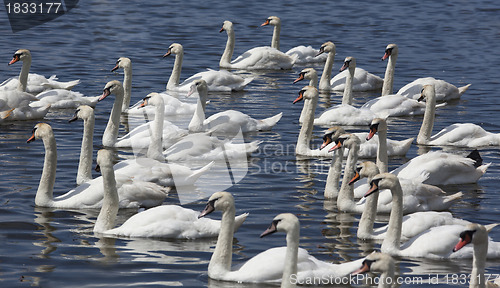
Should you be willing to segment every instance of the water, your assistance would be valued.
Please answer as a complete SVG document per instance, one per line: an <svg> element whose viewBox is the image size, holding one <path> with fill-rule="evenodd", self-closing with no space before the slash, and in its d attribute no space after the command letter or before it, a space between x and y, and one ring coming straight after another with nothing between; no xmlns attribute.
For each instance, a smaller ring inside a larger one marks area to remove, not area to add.
<svg viewBox="0 0 500 288"><path fill-rule="evenodd" d="M394 86L396 90L417 77L432 76L460 86L473 83L461 100L437 111L435 131L453 123L466 121L482 125L488 131L499 132L498 98L500 54L496 52L500 42L500 20L498 4L493 1L342 1L316 1L313 5L297 1L254 1L227 3L223 1L103 1L83 1L68 14L41 26L14 34L10 30L6 17L2 17L0 50L4 64L18 48L29 48L33 55L32 72L48 75L57 74L61 80L82 79L76 90L90 96L100 94L106 82L113 79L122 79L122 75L109 72L119 56L131 57L133 64L133 104L151 91L163 91L173 64L173 58L161 59L171 42L183 43L185 54L181 80L206 68L216 69L227 35L217 33L225 19L235 22L236 43L235 56L254 46L269 45L273 29L259 26L271 14L282 18L281 49L285 51L300 44L311 45L316 48L329 39L337 45L335 70L346 56L355 56L359 66L380 76L384 74L386 62L379 62L387 43L397 43L400 51ZM0 136L0 236L1 287L153 287L160 286L213 287L268 287L264 285L241 285L210 280L205 273L216 239L197 241L170 241L131 239L99 239L91 232L97 211L70 211L34 207L34 198L43 163L43 144L38 141L26 144L36 120L2 124ZM232 108L262 119L283 111L283 117L273 131L246 135L246 140L263 140L262 149L249 159L250 169L246 178L227 190L235 194L237 213L250 212L249 218L235 236L233 264L241 263L264 249L284 245L284 235L277 234L263 239L257 238L277 213L286 212L298 214L301 221L301 246L321 260L337 262L361 258L379 245L356 240L357 215L339 214L323 196L328 160L297 160L292 150L299 130L298 121L301 104L291 104L302 84L291 84L303 67L296 67L291 71L257 73L245 92L212 94L207 115ZM477 184L443 187L448 192L464 191L465 198L450 210L455 216L485 224L497 221L499 216L497 186L500 175L498 147L480 149L485 162L494 163ZM54 189L56 196L74 187L82 127L81 123L66 123L74 111L51 112L44 120L53 126L58 146L57 182ZM429 274L451 277L470 273L471 260L445 261L398 258L398 275L414 275L429 278ZM389 137L397 140L416 136L422 117L392 119L389 125ZM104 101L97 106L94 148L98 151L112 101ZM340 96L333 95L321 98L318 112L340 101ZM392 168L419 154L420 149L414 144L405 159L390 159ZM4 66L1 79L17 75L21 65ZM377 95L370 93L356 94L355 104L361 104ZM487 273L500 273L500 262L492 261L487 264ZM202 211L206 198L185 206ZM316 127L314 143L318 146L322 129ZM134 212L121 211L119 221L122 222ZM494 229L490 236L500 241L500 229ZM466 154L468 149L450 149ZM408 284L402 286L415 287L423 285ZM172 197L167 203L178 203Z"/></svg>

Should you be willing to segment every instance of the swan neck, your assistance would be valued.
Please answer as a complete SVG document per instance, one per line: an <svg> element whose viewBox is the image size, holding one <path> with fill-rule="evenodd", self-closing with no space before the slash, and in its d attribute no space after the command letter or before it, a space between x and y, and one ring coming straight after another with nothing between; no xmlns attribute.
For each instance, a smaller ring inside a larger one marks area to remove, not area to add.
<svg viewBox="0 0 500 288"><path fill-rule="evenodd" d="M388 228L386 235L381 247L382 252L386 252L394 254L400 251L400 244L402 227L403 213L403 204L402 189L398 181L391 187L392 199L392 206L389 219Z"/></svg>
<svg viewBox="0 0 500 288"><path fill-rule="evenodd" d="M342 145L340 148L334 151L334 154L332 159L327 177L324 194L324 198L334 198L338 196L339 190L339 183L341 172L343 157L344 152L344 148Z"/></svg>
<svg viewBox="0 0 500 288"><path fill-rule="evenodd" d="M271 47L276 49L279 50L280 48L280 36L281 24L278 24L274 26L272 39L271 46Z"/></svg>
<svg viewBox="0 0 500 288"><path fill-rule="evenodd" d="M124 79L123 81L124 95L122 107L122 112L123 112L129 109L131 98L132 70L131 63L130 66L124 68Z"/></svg>
<svg viewBox="0 0 500 288"><path fill-rule="evenodd" d="M388 271L383 271L385 272L381 273L379 283L378 288L390 288L392 287L392 283L395 283L394 278L395 273L394 268L395 267L390 267Z"/></svg>
<svg viewBox="0 0 500 288"><path fill-rule="evenodd" d="M298 251L299 247L300 231L299 224L297 223L292 230L287 232L286 241L287 244L286 249L284 268L282 277L282 281L281 288L289 288L296 287L291 280L292 275L297 275Z"/></svg>
<svg viewBox="0 0 500 288"><path fill-rule="evenodd" d="M367 239L374 235L373 230L374 225L377 212L378 204L379 193L373 193L371 196L367 197L364 208L358 226L357 237L361 239ZM366 181L370 184L372 176Z"/></svg>
<svg viewBox="0 0 500 288"><path fill-rule="evenodd" d="M231 66L231 60L233 55L235 44L235 40L234 31L232 27L231 28L231 29L226 30L228 36L225 49L220 60L219 66L222 67L230 68Z"/></svg>
<svg viewBox="0 0 500 288"><path fill-rule="evenodd" d="M208 276L212 278L218 278L224 274L230 272L231 268L232 258L232 250L234 230L234 226L235 210L234 205L223 212L221 220L221 226L217 241L216 246L211 258L208 268Z"/></svg>
<svg viewBox="0 0 500 288"><path fill-rule="evenodd" d="M53 202L53 190L55 182L56 175L57 161L57 154L56 141L54 136L51 131L51 134L43 138L43 142L45 150L44 164L42 174L40 180L39 186L35 198L35 205L45 207L50 207Z"/></svg>
<svg viewBox="0 0 500 288"><path fill-rule="evenodd" d="M379 129L378 134L378 142L379 140L377 152L376 164L380 172L380 173L384 173L388 172L388 167L387 136L387 130L385 129Z"/></svg>
<svg viewBox="0 0 500 288"><path fill-rule="evenodd" d="M26 92L27 86L28 77L31 64L31 58L29 58L24 60L22 66L19 76L19 80L17 90L19 91Z"/></svg>
<svg viewBox="0 0 500 288"><path fill-rule="evenodd" d="M93 139L95 119L93 113L88 119L84 119L84 125L82 141L79 162L78 170L77 175L77 186L92 179L92 163L93 143Z"/></svg>
<svg viewBox="0 0 500 288"><path fill-rule="evenodd" d="M352 87L353 79L354 75L355 67L349 67L349 70L346 76L345 85L342 101L342 104L345 105L352 105L353 98L353 94Z"/></svg>
<svg viewBox="0 0 500 288"><path fill-rule="evenodd" d="M301 155L305 155L311 150L309 146L312 137L314 117L316 107L318 100L316 96L311 99L306 99L304 104L303 109L308 109L304 113L304 121L301 127L298 138L297 143L296 150L296 154Z"/></svg>
<svg viewBox="0 0 500 288"><path fill-rule="evenodd" d="M393 94L393 84L394 78L395 66L397 58L397 54L391 54L388 60L388 61L385 73L384 78L381 97L382 96L384 96Z"/></svg>
<svg viewBox="0 0 500 288"><path fill-rule="evenodd" d="M118 134L120 122L120 117L124 94L123 90L119 90L115 92L115 99L107 125L103 134L102 141L103 146L108 147L113 147L116 142Z"/></svg>
<svg viewBox="0 0 500 288"><path fill-rule="evenodd" d="M119 201L115 177L114 170L112 165L107 166L101 166L101 171L103 179L103 183L104 193L102 206L99 214L95 223L94 230L95 233L102 233L113 228L115 224L119 206Z"/></svg>
<svg viewBox="0 0 500 288"><path fill-rule="evenodd" d="M166 161L162 153L163 144L162 146L163 127L164 115L164 108L163 101L155 106L155 117L151 124L151 129L152 127L150 142L147 153L147 157L162 162Z"/></svg>
<svg viewBox="0 0 500 288"><path fill-rule="evenodd" d="M354 189L353 185L348 184L350 180L355 176L353 172L357 161L359 149L359 144L355 143L349 148L349 151L344 170L344 174L342 182L337 201L338 209L345 212L350 212L355 205L354 198Z"/></svg>
<svg viewBox="0 0 500 288"><path fill-rule="evenodd" d="M330 90L331 84L330 86L330 82L335 55L335 51L332 51L328 53L328 54L320 81L319 85L319 89L322 90Z"/></svg>
<svg viewBox="0 0 500 288"><path fill-rule="evenodd" d="M171 90L179 86L181 70L182 70L183 52L180 52L176 54L173 68L166 87L167 90Z"/></svg>
<svg viewBox="0 0 500 288"><path fill-rule="evenodd" d="M484 237L483 241L477 241L480 243L475 243L473 249L473 262L470 281L470 287L485 287L485 275L484 277L488 246L488 238Z"/></svg>
<svg viewBox="0 0 500 288"><path fill-rule="evenodd" d="M191 132L200 132L204 131L205 111L205 107L204 103L206 104L207 97L206 93L200 93L197 101L197 105L195 109L195 111L191 120L188 126L188 130Z"/></svg>
<svg viewBox="0 0 500 288"><path fill-rule="evenodd" d="M430 139L433 128L435 115L435 109L436 101L434 96L433 96L426 98L426 106L422 123L419 133L417 137L417 143L420 144L427 144Z"/></svg>

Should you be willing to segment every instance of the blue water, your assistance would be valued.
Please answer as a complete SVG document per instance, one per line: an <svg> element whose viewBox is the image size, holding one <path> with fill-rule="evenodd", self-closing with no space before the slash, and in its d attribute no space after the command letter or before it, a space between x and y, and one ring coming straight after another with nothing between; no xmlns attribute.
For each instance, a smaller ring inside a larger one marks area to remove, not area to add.
<svg viewBox="0 0 500 288"><path fill-rule="evenodd" d="M335 71L346 56L356 56L358 66L382 77L387 63L379 61L387 44L398 43L399 50L394 87L395 91L417 77L433 76L460 86L473 83L461 100L438 110L435 131L455 122L473 122L492 132L500 132L499 116L500 18L500 7L496 1L318 1L309 4L301 1L192 1L103 1L82 1L67 14L51 22L13 34L3 10L0 14L0 46L1 80L18 75L20 65L6 66L18 48L29 48L33 56L32 72L48 76L56 73L62 81L82 79L76 90L88 96L100 95L107 80L122 79L121 73L109 73L119 56L131 57L133 65L133 104L151 91L163 91L173 65L173 58L161 59L171 42L183 43L185 53L181 80L206 68L216 69L226 41L226 33L218 33L224 19L235 22L236 43L235 56L252 47L270 44L272 28L259 26L270 14L282 18L281 50L285 51L297 45L311 45L317 49L325 41L333 41L337 48ZM0 280L2 287L145 287L168 286L204 287L268 287L264 285L242 285L209 280L206 270L216 240L176 241L129 239L98 239L91 231L98 211L70 211L34 207L34 199L43 163L43 146L41 142L25 144L36 121L2 123L0 130ZM256 118L264 118L283 111L283 117L273 131L247 134L246 140L263 140L262 149L248 160L251 165L246 178L227 190L235 194L237 213L250 212L249 218L235 235L233 264L241 263L264 249L284 245L284 234L258 239L276 214L286 212L296 213L301 221L301 245L319 259L336 263L363 257L379 245L356 240L355 234L359 215L339 214L323 196L328 160L297 160L292 149L299 131L298 118L302 106L290 104L303 84L291 84L303 67L295 67L292 71L255 73L256 78L244 92L211 94L207 115L228 109L240 110ZM442 187L449 193L463 191L466 197L450 210L455 216L484 224L499 221L498 179L500 175L498 146L480 149L484 161L493 164L477 184ZM74 111L56 111L48 114L43 121L52 124L58 147L57 179L54 191L58 195L74 187L82 127L81 123L66 123ZM428 276L438 273L441 277L470 274L471 260L444 261L402 258L398 260L398 275ZM416 136L422 117L391 119L389 137L396 140ZM112 101L103 101L96 107L95 152L99 149ZM337 94L322 98L317 113L340 101ZM392 168L421 153L415 144L404 159L390 159ZM361 104L374 97L377 93L358 93L354 104ZM488 273L500 273L500 261L491 261L487 266ZM202 210L207 199L185 205L191 209ZM494 229L489 235L500 242L500 229ZM121 211L119 221L123 222L133 212ZM318 127L314 130L317 146L323 129ZM469 150L456 148L450 151L466 154ZM419 287L423 285L408 284L404 287ZM178 203L172 197L166 203ZM321 72L322 66L313 66Z"/></svg>

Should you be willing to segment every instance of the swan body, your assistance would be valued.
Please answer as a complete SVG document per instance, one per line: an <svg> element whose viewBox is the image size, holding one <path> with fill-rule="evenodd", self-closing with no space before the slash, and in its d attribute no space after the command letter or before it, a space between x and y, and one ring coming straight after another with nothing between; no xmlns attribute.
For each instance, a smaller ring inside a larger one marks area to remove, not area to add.
<svg viewBox="0 0 500 288"><path fill-rule="evenodd" d="M30 120L39 119L43 119L48 112L51 106L49 105L44 105L43 103L35 102L28 105L16 108L11 109L6 111L0 112L0 123L4 121Z"/></svg>
<svg viewBox="0 0 500 288"><path fill-rule="evenodd" d="M371 100L362 105L361 109L369 109L374 113L380 115L385 115L389 117L408 116L423 115L425 111L425 103L420 102L416 100L408 98L404 96L396 94L379 97Z"/></svg>
<svg viewBox="0 0 500 288"><path fill-rule="evenodd" d="M119 227L111 229L114 226L119 204L118 201L119 198L115 183L115 170L112 163L113 159L111 151L103 149L98 152L97 161L103 176L104 203L95 224L94 229L94 233L101 233L107 236L154 238L167 238L190 239L210 237L214 237L218 235L220 228L220 221L208 219L197 219L198 214L196 211L175 205L165 205L152 208L136 214L131 217ZM246 213L235 218L235 229L239 228L246 218L248 214Z"/></svg>
<svg viewBox="0 0 500 288"><path fill-rule="evenodd" d="M222 68L244 69L249 70L257 70L261 69L270 70L286 70L291 69L296 59L289 56L275 48L273 48L268 46L252 48L236 58L235 60L231 61L232 56L235 44L233 23L225 20L220 32L226 31L228 38L224 52L220 60L219 65Z"/></svg>
<svg viewBox="0 0 500 288"><path fill-rule="evenodd" d="M300 281L312 276L343 277L354 271L361 263L363 259L340 264L334 264L321 261L312 256L304 249L299 248L300 225L297 217L289 213L279 214L268 229L262 233L261 237L268 235L276 231L283 231L287 233L287 246L269 249L256 255L245 263L237 270L231 270L232 258L232 245L235 209L233 196L227 192L216 192L210 197L207 205L199 217L203 217L215 210L222 211L221 230L218 237L217 243L208 267L208 276L213 279L228 281L261 283L282 281L281 287L294 287L291 277L295 274Z"/></svg>
<svg viewBox="0 0 500 288"><path fill-rule="evenodd" d="M97 104L99 96L85 96L81 93L73 91L62 89L52 89L40 93L36 95L36 98L45 105L51 105L51 109L75 109L81 105L87 105L93 107Z"/></svg>
<svg viewBox="0 0 500 288"><path fill-rule="evenodd" d="M47 123L38 123L33 130L33 135L28 139L28 143L37 139L42 139L45 147L45 157L43 169L35 199L35 205L43 207L50 207L67 209L72 208L78 209L85 208L97 208L102 206L103 194L102 177L91 180L60 196L53 198L53 188L55 183L57 155L55 139L52 129ZM166 197L168 190L156 184L149 182L144 182L127 175L119 174L116 181L119 197L119 208L136 208L140 206L152 206L160 204Z"/></svg>
<svg viewBox="0 0 500 288"><path fill-rule="evenodd" d="M163 97L164 103L164 115L169 116L182 115L193 114L196 108L196 103L188 103L180 100L168 94L164 93L158 93ZM145 114L150 115L154 115L155 111L155 108L151 106L147 106L143 108L139 107L142 103L142 99L130 107L127 111L128 114L132 116L142 116Z"/></svg>
<svg viewBox="0 0 500 288"><path fill-rule="evenodd" d="M31 52L26 49L20 49L15 52L12 60L8 63L11 65L19 61L23 62L21 71L18 79L14 78L9 78L0 85L0 91L16 90L30 93L31 94L36 94L49 89L63 89L70 90L81 81L77 80L66 82L55 81L58 79L54 75L47 79L47 78L42 75L30 73L29 72L32 60Z"/></svg>
<svg viewBox="0 0 500 288"><path fill-rule="evenodd" d="M492 133L485 130L480 126L472 123L459 123L453 124L444 128L436 134L431 136L434 123L435 105L436 99L435 90L432 85L424 85L422 91L422 95L420 99L425 98L426 100L426 109L423 121L417 139L417 143L426 145L472 147L491 146L500 146L500 133Z"/></svg>
<svg viewBox="0 0 500 288"><path fill-rule="evenodd" d="M229 110L217 113L205 119L203 102L205 104L207 97L207 83L203 79L194 81L188 94L189 95L197 91L199 95L199 99L197 104L197 108L190 123L188 124L189 131L194 132L210 131L224 134L229 133L248 132L269 130L282 118L282 112L276 115L265 119L259 120L253 118L248 115L238 111L233 110Z"/></svg>
<svg viewBox="0 0 500 288"><path fill-rule="evenodd" d="M183 83L179 84L183 57L183 46L178 43L174 43L169 46L167 53L162 57L166 57L172 54L175 54L175 60L172 73L167 84L166 89L168 90L188 92L194 80L204 79L207 83L208 91L236 91L243 90L254 78L245 78L225 70L220 70L218 71L210 69L209 70L197 73L186 79Z"/></svg>
<svg viewBox="0 0 500 288"><path fill-rule="evenodd" d="M335 44L329 41L322 44L317 55L320 55L326 52L328 56L327 57L319 85L319 90L324 91L342 91L350 84L346 83L348 77L351 71L345 71L338 73L335 77L331 78L332 71L336 49ZM381 88L383 83L383 79L373 74L372 74L361 68L354 66L351 77L352 85L352 91L366 91L377 90Z"/></svg>

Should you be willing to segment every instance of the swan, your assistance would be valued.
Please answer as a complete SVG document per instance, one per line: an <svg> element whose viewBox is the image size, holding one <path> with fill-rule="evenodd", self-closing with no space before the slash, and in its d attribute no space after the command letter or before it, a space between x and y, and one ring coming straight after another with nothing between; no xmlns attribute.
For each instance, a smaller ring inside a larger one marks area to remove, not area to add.
<svg viewBox="0 0 500 288"><path fill-rule="evenodd" d="M50 104L46 104L38 102L32 102L30 104L16 108L8 109L10 110L0 112L0 124L4 121L30 120L39 119L43 119L48 112L51 106Z"/></svg>
<svg viewBox="0 0 500 288"><path fill-rule="evenodd" d="M0 117L3 119L9 117L12 112L16 108L27 107L30 103L34 101L39 101L36 97L29 93L15 90L11 90L7 91L0 91Z"/></svg>
<svg viewBox="0 0 500 288"><path fill-rule="evenodd" d="M463 229L464 225L443 225L431 228L409 239L408 241L401 245L401 234L403 217L402 212L402 190L398 178L394 175L390 173L382 173L374 177L370 183L371 187L366 193L365 198L381 189L390 189L393 196L393 203L388 225L386 236L383 241L381 247L381 251L388 254L406 257L433 258L441 259L446 258L468 258L472 257L472 249L464 249L458 253L452 253L452 250L460 233ZM495 258L500 257L500 242L496 242L490 241L490 248L488 251L488 257Z"/></svg>
<svg viewBox="0 0 500 288"><path fill-rule="evenodd" d="M473 288L482 287L496 288L500 287L500 278L497 277L493 282L489 281L485 278L485 269L488 247L488 234L492 229L498 225L498 223L483 225L475 223L471 223L465 227L465 229L460 234L460 239L453 249L453 253L461 249L466 245L472 243L473 247L473 265L471 274L469 287Z"/></svg>
<svg viewBox="0 0 500 288"><path fill-rule="evenodd" d="M409 116L424 115L426 108L425 110L426 105L418 100L413 99L397 94L378 97L368 101L360 107L363 109L368 109L374 113L380 115L384 115L388 117ZM443 102L436 107L441 107L445 105Z"/></svg>
<svg viewBox="0 0 500 288"><path fill-rule="evenodd" d="M92 179L92 163L93 141L94 128L95 120L94 110L91 106L83 105L76 110L74 115L69 121L70 123L75 121L79 119L83 120L84 124L83 134L78 168L76 180L77 185L80 185Z"/></svg>
<svg viewBox="0 0 500 288"><path fill-rule="evenodd" d="M294 287L293 282L299 283L310 277L343 277L357 269L364 259L338 264L327 263L317 259L308 253L305 249L299 248L300 225L297 217L289 213L280 214L275 217L270 227L262 233L261 238L276 231L283 231L287 233L286 240L288 246L268 249L255 256L242 265L238 270L231 270L235 207L233 196L227 192L216 192L209 199L205 209L201 213L199 217L203 217L216 210L222 212L221 227L216 246L208 266L208 276L213 279L238 282L276 282L282 280L282 287Z"/></svg>
<svg viewBox="0 0 500 288"><path fill-rule="evenodd" d="M113 164L113 155L111 151L104 149L100 149L97 154L97 164L99 165L103 180L104 197L102 206L94 227L94 233L102 234L106 236L123 237L160 238L195 239L199 238L216 237L219 233L221 221L209 219L198 219L199 212L176 205L164 205L151 208L136 214L125 221L121 226L114 228L119 205L119 200L118 192L116 188L115 171ZM235 230L237 230L245 220L249 213L246 213L235 217Z"/></svg>
<svg viewBox="0 0 500 288"><path fill-rule="evenodd" d="M326 55L315 57L320 52L311 46L300 45L292 48L284 53L291 57L296 59L295 64L317 63L326 61ZM271 47L280 50L280 42L281 20L278 16L269 16L261 26L266 26L270 25L274 27L272 39L271 43Z"/></svg>
<svg viewBox="0 0 500 288"><path fill-rule="evenodd" d="M42 103L46 105L51 105L51 109L75 109L81 105L86 105L94 107L98 103L99 96L84 96L82 93L69 90L61 89L54 89L50 90L44 91L36 95L36 98Z"/></svg>
<svg viewBox="0 0 500 288"><path fill-rule="evenodd" d="M356 60L352 57L346 57L343 65L340 70L341 71L348 69L349 73L347 75L345 81L345 87L342 102L342 104L334 106L331 108L323 112L318 118L314 119L314 125L330 125L334 124L339 125L368 125L375 116L377 115L370 110L363 108L357 108L351 105L352 104L353 92L352 88L355 66L356 68Z"/></svg>
<svg viewBox="0 0 500 288"><path fill-rule="evenodd" d="M132 68L132 64L130 59L126 57L120 57L116 62L115 67L111 69L111 73L119 69L120 68L122 68L124 72L124 77L123 82L124 94L122 108L121 112L127 112L128 108L129 109L131 98Z"/></svg>
<svg viewBox="0 0 500 288"><path fill-rule="evenodd" d="M371 272L377 272L381 273L378 280L378 288L392 288L392 283L396 283L394 279L395 273L395 266L394 259L388 254L374 251L366 257L362 263L362 267L350 274L355 275Z"/></svg>
<svg viewBox="0 0 500 288"><path fill-rule="evenodd" d="M99 208L102 204L103 194L102 177L91 180L60 196L53 198L53 189L55 182L57 159L57 154L55 138L51 126L45 123L37 123L34 128L32 136L26 141L29 143L37 139L42 139L45 147L45 156L43 169L35 199L35 205L43 207L64 208L62 209ZM167 195L168 189L151 182L145 182L130 176L118 174L116 182L118 186L119 200L119 204L120 208L136 208L140 206L155 206L161 204Z"/></svg>
<svg viewBox="0 0 500 288"><path fill-rule="evenodd" d="M30 93L31 94L37 94L48 89L65 89L70 90L81 81L77 80L66 82L59 82L55 76L52 76L48 79L42 75L30 73L29 72L32 60L31 52L27 49L20 49L15 52L12 60L7 65L11 65L19 61L23 62L20 74L18 79L14 78L9 78L0 85L0 91L16 90Z"/></svg>
<svg viewBox="0 0 500 288"><path fill-rule="evenodd" d="M436 146L452 146L469 147L494 146L500 146L500 133L492 133L485 130L480 126L472 123L456 123L444 128L436 134L431 136L434 123L436 98L434 85L424 85L422 91L420 100L426 99L426 110L417 139L417 144Z"/></svg>
<svg viewBox="0 0 500 288"><path fill-rule="evenodd" d="M244 69L249 70L257 70L261 69L270 70L286 70L291 69L296 59L287 55L284 53L274 48L268 46L252 48L236 58L235 60L231 61L232 55L234 51L235 41L233 23L226 20L224 22L220 32L226 31L228 38L224 52L220 60L219 65L222 68Z"/></svg>
<svg viewBox="0 0 500 288"><path fill-rule="evenodd" d="M106 147L113 147L117 141L117 137L120 123L120 117L122 106L124 94L124 90L122 84L117 80L114 80L107 82L103 90L103 93L98 100L99 102L103 100L110 95L113 94L115 95L115 99L109 118L108 122L102 137L102 145Z"/></svg>
<svg viewBox="0 0 500 288"><path fill-rule="evenodd" d="M446 212L427 211L430 210L440 210L447 209L464 195L461 192L448 196L439 187L426 184L422 184L419 180L413 181L414 180L399 179L403 195L403 213L411 213L404 216L402 226L401 239L405 241L430 228L436 226L455 224L466 224L469 222L455 217L450 213ZM358 226L357 237L361 239L385 239L388 227L387 225L373 229L378 207L388 205L392 200L392 195L390 190L381 190L372 196L365 198L365 208L362 213ZM363 177L367 177L369 184L375 175L379 175L379 170L375 163L368 161L364 161L356 168L355 175L348 184L351 184ZM360 186L357 190L362 190Z"/></svg>
<svg viewBox="0 0 500 288"><path fill-rule="evenodd" d="M268 118L260 120L255 119L244 113L234 110L228 110L214 114L205 119L203 103L205 103L207 98L207 84L205 80L201 79L193 81L190 92L189 91L188 96L196 92L199 94L199 100L195 112L191 121L188 126L189 132L195 132L210 131L220 133L234 133L240 131L244 133L247 132L271 130L282 117L282 113L280 113Z"/></svg>
<svg viewBox="0 0 500 288"><path fill-rule="evenodd" d="M436 101L441 102L459 99L465 91L469 88L471 84L459 88L443 80L439 80L432 77L428 77L424 78L419 78L399 89L396 94L417 100L420 96L421 91L424 85L434 85L436 88ZM383 89L382 96L392 94L395 65L398 54L398 46L395 44L389 44L386 48L382 60L389 58L384 80L388 82Z"/></svg>
<svg viewBox="0 0 500 288"><path fill-rule="evenodd" d="M331 79L331 75L336 51L336 48L333 42L329 41L322 44L317 55L320 55L326 52L328 55L320 81L319 88L322 91L342 91L350 84L347 83L347 78L350 72L341 70L338 74ZM352 76L352 91L356 92L378 90L382 87L383 79L378 76L374 75L359 67L353 67L354 72Z"/></svg>
<svg viewBox="0 0 500 288"><path fill-rule="evenodd" d="M166 86L166 90L181 91L188 92L194 80L202 79L206 81L208 86L208 91L239 91L244 89L254 78L245 78L225 70L220 70L218 71L210 69L206 71L197 73L186 79L183 83L179 84L183 57L184 54L182 45L178 43L172 43L169 47L167 52L162 56L165 57L175 53L175 59L172 72Z"/></svg>

